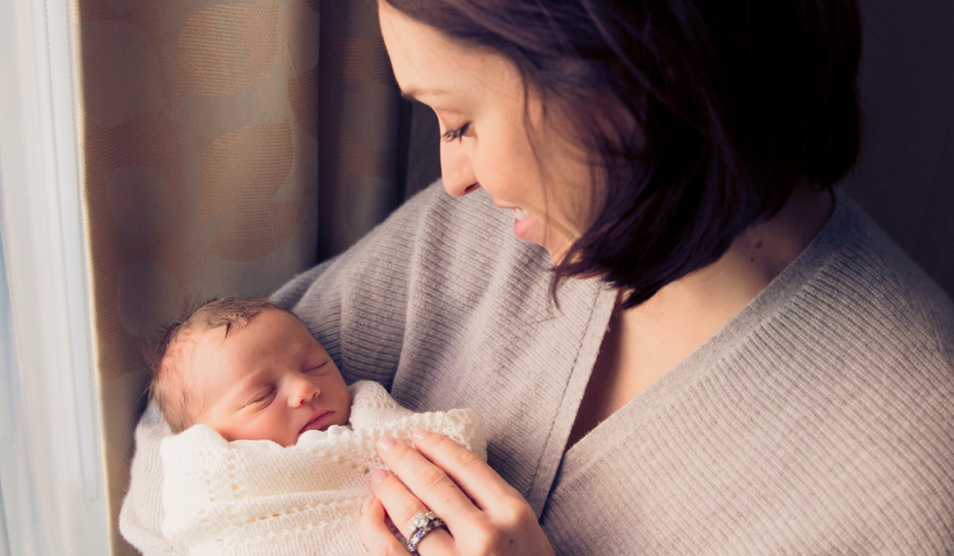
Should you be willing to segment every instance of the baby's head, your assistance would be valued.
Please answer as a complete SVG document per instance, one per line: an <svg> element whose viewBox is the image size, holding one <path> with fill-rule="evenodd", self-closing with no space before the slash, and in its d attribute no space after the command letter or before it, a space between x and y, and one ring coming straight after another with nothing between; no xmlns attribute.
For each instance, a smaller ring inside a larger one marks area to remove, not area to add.
<svg viewBox="0 0 954 556"><path fill-rule="evenodd" d="M224 298L201 305L170 325L160 337L147 357L153 374L150 391L174 432L178 433L195 424L207 424L228 440L249 439L269 439L286 446L295 444L300 434L307 430L323 430L332 425L346 425L350 411L350 394L342 376L324 348L314 339L303 322L294 315L264 299Z"/></svg>

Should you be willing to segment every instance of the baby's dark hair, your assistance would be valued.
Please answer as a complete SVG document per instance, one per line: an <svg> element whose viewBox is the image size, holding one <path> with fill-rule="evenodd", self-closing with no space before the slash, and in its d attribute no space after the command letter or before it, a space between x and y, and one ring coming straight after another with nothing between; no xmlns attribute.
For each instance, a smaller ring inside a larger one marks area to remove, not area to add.
<svg viewBox="0 0 954 556"><path fill-rule="evenodd" d="M144 353L147 365L152 375L148 392L156 401L166 420L175 434L181 432L193 424L204 401L197 396L185 379L179 355L182 341L188 334L225 327L226 336L232 327L246 325L251 318L265 310L274 309L285 311L285 309L264 298L225 297L193 305L179 317L166 326L147 346Z"/></svg>

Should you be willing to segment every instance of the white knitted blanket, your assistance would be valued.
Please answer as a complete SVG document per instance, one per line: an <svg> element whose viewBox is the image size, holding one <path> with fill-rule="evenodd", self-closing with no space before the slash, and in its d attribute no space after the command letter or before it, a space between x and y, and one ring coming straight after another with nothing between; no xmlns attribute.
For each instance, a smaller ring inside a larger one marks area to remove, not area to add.
<svg viewBox="0 0 954 556"><path fill-rule="evenodd" d="M178 435L165 435L161 442L163 514L161 532L175 552L148 552L145 548L161 546L162 538L143 542L143 528L128 532L128 522L122 533L145 554L240 555L280 554L285 555L337 555L366 554L356 530L361 502L370 495L369 474L383 466L374 449L375 440L385 435L409 442L412 431L421 428L445 434L486 458L486 449L482 425L474 411L457 409L446 412L414 413L398 405L377 382L359 382L351 386L353 401L349 427L332 426L326 431L310 431L302 435L295 446L283 447L271 441L227 441L207 426L197 425ZM136 459L150 456L138 445ZM128 496L122 512L127 513L126 505L135 503ZM134 463L133 484L137 480Z"/></svg>

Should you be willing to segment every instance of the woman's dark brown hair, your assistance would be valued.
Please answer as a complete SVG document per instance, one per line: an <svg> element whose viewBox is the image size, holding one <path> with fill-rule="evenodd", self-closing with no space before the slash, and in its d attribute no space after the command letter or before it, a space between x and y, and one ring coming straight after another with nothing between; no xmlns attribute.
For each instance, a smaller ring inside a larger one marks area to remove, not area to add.
<svg viewBox="0 0 954 556"><path fill-rule="evenodd" d="M860 139L856 78L861 49L860 14L855 0L387 0L395 9L466 44L488 47L513 60L528 85L567 118L581 145L594 154L593 167L603 185L592 224L555 270L558 277L598 275L626 292L626 307L640 304L670 282L717 260L745 228L778 212L799 183L828 189L848 172L856 160ZM618 117L623 109L631 118Z"/></svg>

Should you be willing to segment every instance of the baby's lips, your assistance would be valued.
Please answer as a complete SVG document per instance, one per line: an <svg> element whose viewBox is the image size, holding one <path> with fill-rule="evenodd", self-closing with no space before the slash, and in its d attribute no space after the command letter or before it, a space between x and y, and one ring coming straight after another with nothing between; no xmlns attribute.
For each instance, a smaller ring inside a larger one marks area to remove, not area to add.
<svg viewBox="0 0 954 556"><path fill-rule="evenodd" d="M333 411L327 410L321 410L316 413L314 417L305 424L305 426L301 429L300 434L308 430L322 430L328 427L332 420L334 414Z"/></svg>

